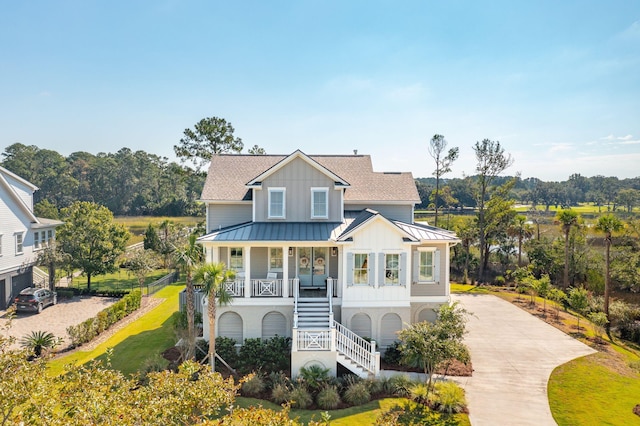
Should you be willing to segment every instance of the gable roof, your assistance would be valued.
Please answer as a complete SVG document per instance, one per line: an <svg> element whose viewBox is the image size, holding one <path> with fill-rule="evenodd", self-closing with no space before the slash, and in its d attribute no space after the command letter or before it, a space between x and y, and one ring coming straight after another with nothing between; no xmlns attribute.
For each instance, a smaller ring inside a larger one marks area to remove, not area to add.
<svg viewBox="0 0 640 426"><path fill-rule="evenodd" d="M299 150L288 156L277 155L221 154L213 156L200 200L207 201L230 202L251 201L251 189L247 187L247 183L259 181L259 177L268 175L268 171L280 163L282 167L287 164L284 160L297 154L299 159L303 156L316 163L332 175L349 184L344 193L344 199L346 203L373 202L396 202L419 203L420 199L411 173L388 173L374 172L370 155L306 155Z"/></svg>
<svg viewBox="0 0 640 426"><path fill-rule="evenodd" d="M264 179L281 169L296 159L299 158L336 182L344 186L349 186L348 182L347 182L335 174L330 170L320 164L299 150L296 151L260 174L249 182L247 184L248 186L260 184Z"/></svg>
<svg viewBox="0 0 640 426"><path fill-rule="evenodd" d="M395 222L388 219L375 210L369 209L363 210L339 236L337 241L345 241L352 237L354 232L367 226L377 220L385 222L389 224L396 229L400 233L404 234L404 238L408 241L420 241L415 236L409 233L404 229L398 226Z"/></svg>
<svg viewBox="0 0 640 426"><path fill-rule="evenodd" d="M13 186L8 182L7 178L14 179L28 187L32 192L38 189L36 186L31 183L0 166L0 185L5 188L6 192L26 215L31 222L38 222L38 220L31 209L16 192Z"/></svg>

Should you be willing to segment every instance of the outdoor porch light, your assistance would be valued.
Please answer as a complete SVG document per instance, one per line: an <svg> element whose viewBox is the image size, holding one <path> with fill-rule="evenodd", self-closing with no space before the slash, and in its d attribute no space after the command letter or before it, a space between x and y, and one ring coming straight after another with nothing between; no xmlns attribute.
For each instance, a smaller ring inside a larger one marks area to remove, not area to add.
<svg viewBox="0 0 640 426"><path fill-rule="evenodd" d="M291 256L293 256L293 247L289 247L288 251L288 255Z"/></svg>

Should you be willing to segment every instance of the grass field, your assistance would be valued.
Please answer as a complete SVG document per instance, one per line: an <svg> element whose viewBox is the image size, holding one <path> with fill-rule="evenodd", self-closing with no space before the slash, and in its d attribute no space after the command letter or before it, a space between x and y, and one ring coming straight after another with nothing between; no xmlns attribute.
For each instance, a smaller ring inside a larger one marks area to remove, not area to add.
<svg viewBox="0 0 640 426"><path fill-rule="evenodd" d="M91 277L91 288L97 290L105 289L116 290L132 290L140 287L136 276L127 269L120 268L116 273L101 275ZM145 279L145 285L153 282L167 275L170 271L166 269L159 269L151 272ZM87 276L79 275L81 276L75 277L69 287L76 288L87 288Z"/></svg>
<svg viewBox="0 0 640 426"><path fill-rule="evenodd" d="M156 226L167 220L177 224L181 224L185 226L193 227L206 219L203 217L194 217L190 216L182 217L167 217L145 216L119 216L115 218L115 222L124 225L129 231L131 235L127 245L131 245L142 242L144 237L144 234L149 224Z"/></svg>
<svg viewBox="0 0 640 426"><path fill-rule="evenodd" d="M111 360L112 367L126 374L133 374L141 367L145 360L158 354L175 344L175 337L170 319L171 315L178 310L178 294L184 287L184 283L177 283L166 287L151 297L163 299L161 303L142 317L124 327L94 349L87 351L80 349L68 355L59 357L49 363L50 370L53 375L61 374L64 370L64 366L70 363L77 364L83 364L95 359L105 360L107 348L114 348Z"/></svg>

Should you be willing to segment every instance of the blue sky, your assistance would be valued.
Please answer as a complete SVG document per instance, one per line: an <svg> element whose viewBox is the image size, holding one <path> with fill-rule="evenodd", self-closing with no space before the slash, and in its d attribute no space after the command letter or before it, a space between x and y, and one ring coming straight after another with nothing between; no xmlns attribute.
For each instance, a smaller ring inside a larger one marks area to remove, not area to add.
<svg viewBox="0 0 640 426"><path fill-rule="evenodd" d="M372 155L376 171L412 171L416 177L431 176L434 161L427 154L428 141L436 132L445 135L450 147L460 146L460 156L448 178L474 174L473 143L486 138L499 141L516 161L506 173L551 180L566 180L570 174L640 177L640 2L636 1L294 1L1 1L0 21L0 149L16 142L55 150L66 156L74 151L113 152L126 146L175 159L173 148L185 130L204 117L219 116L231 122L247 148L256 144L273 154L287 154L299 149L309 154L347 154L355 150Z"/></svg>

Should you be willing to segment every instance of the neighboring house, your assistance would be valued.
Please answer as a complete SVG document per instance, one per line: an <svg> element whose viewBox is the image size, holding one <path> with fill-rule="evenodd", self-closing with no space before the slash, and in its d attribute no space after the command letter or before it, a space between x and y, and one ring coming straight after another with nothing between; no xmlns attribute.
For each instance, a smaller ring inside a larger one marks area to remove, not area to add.
<svg viewBox="0 0 640 426"><path fill-rule="evenodd" d="M216 335L232 337L240 343L246 338L269 338L277 335L292 337L292 376L302 367L318 363L336 374L337 362L364 378L379 373L379 354L397 339L396 333L407 324L426 320L434 321L437 307L449 301L449 250L459 241L453 232L414 222L414 205L421 202L411 173L382 173L373 171L371 157L364 155L329 155L309 156L298 150L290 155L214 155L201 198L206 204L206 235L200 238L208 262L223 262L236 273L236 279L225 286L234 297L231 305L217 308ZM209 331L205 319L205 337Z"/></svg>
<svg viewBox="0 0 640 426"><path fill-rule="evenodd" d="M0 166L0 309L6 309L12 302L14 297L23 289L34 285L33 266L37 256L37 251L44 247L55 238L55 228L63 222L35 217L33 210L33 194L38 188L34 185Z"/></svg>

